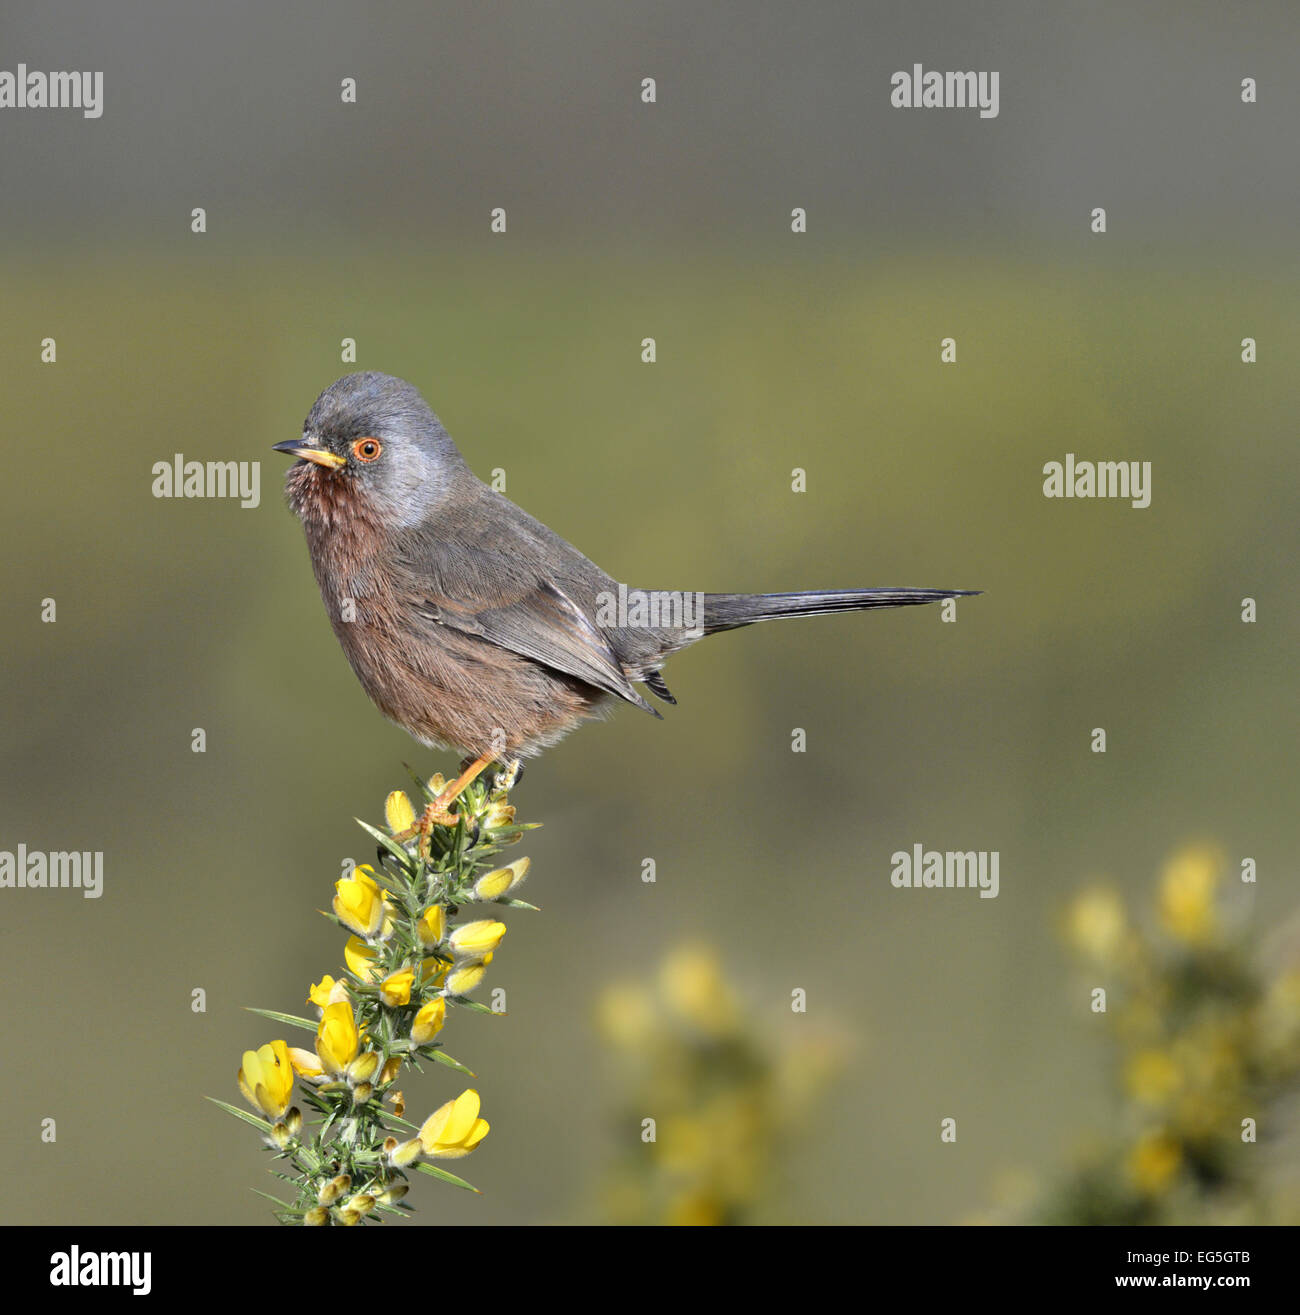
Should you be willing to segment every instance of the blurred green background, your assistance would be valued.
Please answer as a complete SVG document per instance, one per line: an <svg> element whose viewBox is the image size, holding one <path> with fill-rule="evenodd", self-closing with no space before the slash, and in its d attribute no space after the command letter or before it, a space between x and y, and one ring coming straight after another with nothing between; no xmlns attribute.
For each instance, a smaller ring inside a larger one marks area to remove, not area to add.
<svg viewBox="0 0 1300 1315"><path fill-rule="evenodd" d="M104 850L105 897L0 890L9 1174L3 1222L258 1222L268 1218L256 1137L201 1099L233 1094L240 1051L271 1036L243 1005L300 1011L308 982L339 969L342 936L321 918L343 858L371 856L352 816L376 820L405 763L447 770L369 706L331 635L270 444L295 436L317 392L343 372L338 344L421 387L480 477L504 469L508 494L622 580L654 589L759 590L899 584L984 589L947 625L934 608L766 626L703 643L667 668L679 705L660 723L626 708L534 761L516 792L540 915L516 913L491 975L510 998L504 1019L456 1013L444 1040L476 1072L492 1134L465 1168L482 1198L421 1182L413 1193L423 1222L482 1223L599 1219L585 1203L612 1151L610 1074L591 1022L600 989L690 936L718 943L738 985L760 1007L786 1011L792 987L856 1045L782 1179L780 1218L800 1222L951 1222L979 1206L1007 1164L1050 1170L1110 1109L1052 921L1073 890L1100 874L1144 884L1173 845L1200 835L1259 862L1260 883L1240 894L1261 934L1295 909L1295 443L1300 287L1290 223L1298 163L1280 69L1297 20L1281 8L1226 36L1211 6L1180 6L1177 33L1118 9L1054 21L1017 6L883 12L856 6L667 7L633 20L593 6L485 6L470 16L397 6L376 27L334 5L326 22L235 5L222 22L138 5L112 25L66 10L5 16L2 48L34 67L106 69L105 118L0 114L8 180L0 268L4 413L5 772L0 848ZM1003 69L999 120L889 111L888 71L912 64ZM1001 851L1001 895L893 890L889 854L913 845ZM1152 462L1152 505L1043 499L1041 467L1065 455ZM153 498L151 466L173 455L262 462L262 504ZM430 1109L460 1088L435 1072L407 1103ZM1237 83L1258 67L1269 94L1243 108ZM359 105L338 105L338 79L359 76ZM636 99L643 74L661 77L659 106ZM1091 206L1109 207L1110 233L1088 233ZM789 233L792 206L809 207L810 233ZM506 236L487 232L495 204L510 212ZM189 234L192 206L208 207L208 233ZM956 1147L937 1137L947 1115L961 1123ZM1259 341L1259 364L1240 363L1243 336Z"/></svg>

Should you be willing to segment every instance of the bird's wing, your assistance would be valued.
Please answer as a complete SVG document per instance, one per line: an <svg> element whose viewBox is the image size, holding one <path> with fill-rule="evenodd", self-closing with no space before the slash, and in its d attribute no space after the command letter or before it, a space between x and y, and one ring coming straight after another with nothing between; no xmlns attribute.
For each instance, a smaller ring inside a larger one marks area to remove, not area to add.
<svg viewBox="0 0 1300 1315"><path fill-rule="evenodd" d="M417 609L427 619L482 639L574 677L617 696L657 717L659 713L635 690L604 635L557 584L541 580L499 605L474 608L442 598L423 598Z"/></svg>

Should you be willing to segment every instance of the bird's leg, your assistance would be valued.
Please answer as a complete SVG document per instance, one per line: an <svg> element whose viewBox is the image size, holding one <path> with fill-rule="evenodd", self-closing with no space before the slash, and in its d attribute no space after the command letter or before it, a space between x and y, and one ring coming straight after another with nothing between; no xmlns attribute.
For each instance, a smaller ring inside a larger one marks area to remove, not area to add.
<svg viewBox="0 0 1300 1315"><path fill-rule="evenodd" d="M427 840L433 825L456 826L457 816L449 812L449 807L476 778L495 761L495 753L488 752L470 762L457 779L443 789L436 798L426 806L415 828L421 837L422 847L427 847Z"/></svg>

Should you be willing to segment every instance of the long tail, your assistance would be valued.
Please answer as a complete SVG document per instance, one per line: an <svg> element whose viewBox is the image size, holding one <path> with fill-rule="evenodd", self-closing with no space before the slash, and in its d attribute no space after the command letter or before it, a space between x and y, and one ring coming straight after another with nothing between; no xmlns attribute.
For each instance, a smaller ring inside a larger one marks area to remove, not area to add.
<svg viewBox="0 0 1300 1315"><path fill-rule="evenodd" d="M821 615L838 612L917 605L954 597L971 596L982 591L899 588L877 588L871 589L810 591L767 594L705 594L703 600L703 630L706 635L772 619L795 616Z"/></svg>

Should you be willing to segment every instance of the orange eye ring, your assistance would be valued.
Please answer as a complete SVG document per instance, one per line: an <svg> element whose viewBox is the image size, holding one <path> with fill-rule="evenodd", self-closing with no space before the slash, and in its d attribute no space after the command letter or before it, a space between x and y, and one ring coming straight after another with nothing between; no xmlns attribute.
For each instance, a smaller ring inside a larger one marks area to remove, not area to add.
<svg viewBox="0 0 1300 1315"><path fill-rule="evenodd" d="M353 442L351 446L352 453L356 460L363 462L372 462L380 456L382 451L382 445L378 439L371 437L364 437Z"/></svg>

